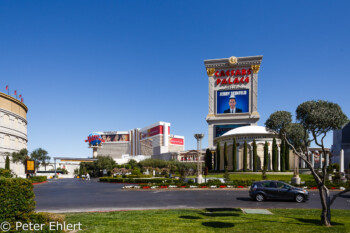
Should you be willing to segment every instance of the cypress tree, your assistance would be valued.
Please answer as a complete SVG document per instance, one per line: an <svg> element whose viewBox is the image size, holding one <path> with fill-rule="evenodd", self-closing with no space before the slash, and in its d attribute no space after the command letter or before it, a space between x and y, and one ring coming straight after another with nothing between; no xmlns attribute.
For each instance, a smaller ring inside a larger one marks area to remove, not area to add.
<svg viewBox="0 0 350 233"><path fill-rule="evenodd" d="M232 159L233 171L236 171L237 163L237 147L236 138L234 138L233 143L232 155Z"/></svg>
<svg viewBox="0 0 350 233"><path fill-rule="evenodd" d="M280 146L280 169L283 173L285 170L285 142L283 139Z"/></svg>
<svg viewBox="0 0 350 233"><path fill-rule="evenodd" d="M267 141L265 141L264 150L264 170L268 170L269 159L268 150L268 145Z"/></svg>
<svg viewBox="0 0 350 233"><path fill-rule="evenodd" d="M253 171L256 172L257 172L258 168L257 169L258 165L257 167L258 163L257 165L258 160L257 149L257 147L255 139L253 141Z"/></svg>
<svg viewBox="0 0 350 233"><path fill-rule="evenodd" d="M217 167L217 171L220 171L220 144L218 141L216 151L216 159Z"/></svg>
<svg viewBox="0 0 350 233"><path fill-rule="evenodd" d="M228 161L227 148L227 144L225 141L224 148L224 173L225 171L224 176L225 182L228 182L230 180L228 170Z"/></svg>
<svg viewBox="0 0 350 233"><path fill-rule="evenodd" d="M274 137L272 147L272 159L273 171L277 171L278 169L278 161L277 159L278 153L276 140Z"/></svg>
<svg viewBox="0 0 350 233"><path fill-rule="evenodd" d="M247 171L247 144L245 140L244 144L243 153L243 170L244 172Z"/></svg>
<svg viewBox="0 0 350 233"><path fill-rule="evenodd" d="M228 161L227 148L227 144L225 141L224 146L224 166L225 172L227 169L228 165Z"/></svg>
<svg viewBox="0 0 350 233"><path fill-rule="evenodd" d="M8 155L7 154L5 161L5 169L10 170L10 160Z"/></svg>
<svg viewBox="0 0 350 233"><path fill-rule="evenodd" d="M285 145L285 169L289 171L290 170L289 157L289 146L286 142Z"/></svg>
<svg viewBox="0 0 350 233"><path fill-rule="evenodd" d="M209 147L206 151L205 163L205 167L209 168L208 169L208 170L212 170L212 155L210 149L209 151Z"/></svg>

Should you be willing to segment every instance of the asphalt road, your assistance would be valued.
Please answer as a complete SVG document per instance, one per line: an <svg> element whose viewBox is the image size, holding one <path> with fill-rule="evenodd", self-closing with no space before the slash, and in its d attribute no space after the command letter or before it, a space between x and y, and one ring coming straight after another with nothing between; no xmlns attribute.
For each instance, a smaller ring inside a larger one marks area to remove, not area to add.
<svg viewBox="0 0 350 233"><path fill-rule="evenodd" d="M58 213L69 212L106 211L119 210L156 209L197 208L321 208L319 195L318 191L311 191L307 202L302 203L298 203L290 201L273 201L257 202L250 199L247 190L179 190L175 191L159 190L150 191L134 190L121 190L122 184L110 183L101 183L96 180L88 181L82 181L75 179L61 179L57 180L51 180L47 183L39 184L34 186L36 204L36 211L43 212L54 212ZM350 193L342 197L338 197L332 206L335 209L346 209L350 210Z"/></svg>

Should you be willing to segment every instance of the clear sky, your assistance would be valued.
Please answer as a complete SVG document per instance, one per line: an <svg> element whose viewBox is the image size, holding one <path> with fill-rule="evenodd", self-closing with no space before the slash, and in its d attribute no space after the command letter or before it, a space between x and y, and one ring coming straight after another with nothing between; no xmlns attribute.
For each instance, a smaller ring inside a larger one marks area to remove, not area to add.
<svg viewBox="0 0 350 233"><path fill-rule="evenodd" d="M197 147L193 133L208 133L205 118L208 112L208 79L203 61L209 59L260 55L264 56L259 74L258 110L261 116L258 125L263 125L270 114L278 110L286 110L294 113L297 105L307 100L320 99L336 102L341 106L346 115L350 116L349 92L350 42L350 1L159 1L15 1L0 1L0 91L5 93L5 86L9 85L11 93L16 89L24 98L24 102L28 107L28 151L41 147L47 150L51 157L58 156L86 157L92 156L92 152L84 141L89 133L96 131L128 130L134 128L141 128L158 121L171 122L171 133L185 136L187 150ZM326 141L326 146L332 146L331 134ZM204 137L203 147L207 147L207 137Z"/></svg>

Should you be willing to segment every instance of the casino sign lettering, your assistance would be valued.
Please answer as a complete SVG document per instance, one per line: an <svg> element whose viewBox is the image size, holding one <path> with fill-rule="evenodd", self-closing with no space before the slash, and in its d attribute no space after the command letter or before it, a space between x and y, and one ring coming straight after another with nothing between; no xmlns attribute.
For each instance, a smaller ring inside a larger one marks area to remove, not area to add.
<svg viewBox="0 0 350 233"><path fill-rule="evenodd" d="M217 77L216 81L216 85L221 85L240 84L245 84L249 83L249 76L252 72L253 71L249 68L250 69L241 69L223 70L219 70L215 72L214 76Z"/></svg>

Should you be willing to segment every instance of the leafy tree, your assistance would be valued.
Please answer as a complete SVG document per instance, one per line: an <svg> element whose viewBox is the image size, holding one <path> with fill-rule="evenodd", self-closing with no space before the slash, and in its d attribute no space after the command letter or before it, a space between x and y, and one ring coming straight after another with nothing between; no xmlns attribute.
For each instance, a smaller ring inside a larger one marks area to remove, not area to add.
<svg viewBox="0 0 350 233"><path fill-rule="evenodd" d="M264 150L264 169L267 170L268 168L269 160L268 149L268 145L267 141L265 141Z"/></svg>
<svg viewBox="0 0 350 233"><path fill-rule="evenodd" d="M220 165L220 143L219 142L217 143L216 154L217 168L218 172L219 171L221 170Z"/></svg>
<svg viewBox="0 0 350 233"><path fill-rule="evenodd" d="M285 144L284 140L282 140L280 146L280 169L283 173L285 170Z"/></svg>
<svg viewBox="0 0 350 233"><path fill-rule="evenodd" d="M232 159L233 171L236 171L237 165L237 145L236 138L234 138L233 143L232 155Z"/></svg>
<svg viewBox="0 0 350 233"><path fill-rule="evenodd" d="M209 168L208 169L208 170L212 170L212 155L210 150L209 147L206 151L205 158L205 167Z"/></svg>
<svg viewBox="0 0 350 233"><path fill-rule="evenodd" d="M5 163L5 169L10 170L10 161L8 153L6 156Z"/></svg>
<svg viewBox="0 0 350 233"><path fill-rule="evenodd" d="M28 151L28 150L24 148L25 149L22 149L18 152L14 152L11 154L12 158L12 161L15 163L19 163L17 162L22 163L25 167L25 163L28 158L29 160Z"/></svg>
<svg viewBox="0 0 350 233"><path fill-rule="evenodd" d="M109 156L97 156L97 161L94 161L94 163L96 167L99 171L101 171L105 169L108 171L110 171L116 166L116 162ZM129 164L128 165L131 167Z"/></svg>
<svg viewBox="0 0 350 233"><path fill-rule="evenodd" d="M278 153L276 140L274 137L272 145L272 161L273 171L276 171L274 172L278 171L278 158L277 160Z"/></svg>
<svg viewBox="0 0 350 233"><path fill-rule="evenodd" d="M47 151L41 148L35 149L37 150L32 151L30 155L31 159L35 161L35 169L38 170L40 164L44 165L46 172L46 166L49 164L50 156L46 155L49 153Z"/></svg>
<svg viewBox="0 0 350 233"><path fill-rule="evenodd" d="M253 171L256 172L257 172L258 168L258 163L257 165L258 161L257 149L257 145L255 139L253 141Z"/></svg>
<svg viewBox="0 0 350 233"><path fill-rule="evenodd" d="M128 163L126 163L130 165L132 169L139 167L138 162L136 160L132 159L130 159Z"/></svg>
<svg viewBox="0 0 350 233"><path fill-rule="evenodd" d="M245 140L244 144L243 153L243 170L244 172L247 171L247 144Z"/></svg>
<svg viewBox="0 0 350 233"><path fill-rule="evenodd" d="M296 110L296 118L298 122L293 124L292 123L291 113L284 111L278 111L270 115L265 124L267 128L279 134L282 139L286 140L286 142L294 152L294 154L304 161L311 172L317 184L321 199L322 210L321 215L321 223L326 226L331 226L331 206L335 199L345 193L350 191L349 188L332 196L332 199L328 189L325 184L327 175L326 160L324 160L322 174L318 174L312 166L311 159L308 152L308 148L311 141L314 141L316 145L320 146L324 155L326 154L324 143L324 139L329 131L341 129L348 121L348 119L341 109L339 105L326 101L319 100L317 101L308 101L299 105ZM312 137L309 139L309 134Z"/></svg>

